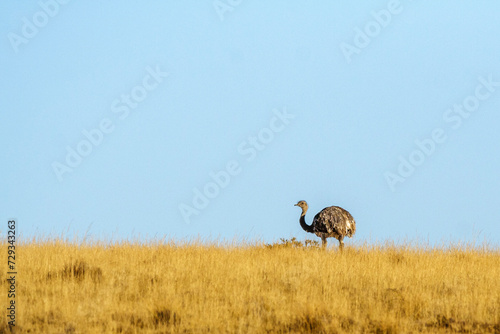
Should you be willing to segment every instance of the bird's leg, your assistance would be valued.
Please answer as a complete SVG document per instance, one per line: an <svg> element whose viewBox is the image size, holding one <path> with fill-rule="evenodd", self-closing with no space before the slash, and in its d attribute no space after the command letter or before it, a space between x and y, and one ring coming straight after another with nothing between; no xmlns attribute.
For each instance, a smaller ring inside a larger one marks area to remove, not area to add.
<svg viewBox="0 0 500 334"><path fill-rule="evenodd" d="M343 251L344 246L343 239L344 238L339 238L339 247L340 251Z"/></svg>
<svg viewBox="0 0 500 334"><path fill-rule="evenodd" d="M322 242L322 247L325 248L326 248L327 243L326 236L324 235L321 236Z"/></svg>

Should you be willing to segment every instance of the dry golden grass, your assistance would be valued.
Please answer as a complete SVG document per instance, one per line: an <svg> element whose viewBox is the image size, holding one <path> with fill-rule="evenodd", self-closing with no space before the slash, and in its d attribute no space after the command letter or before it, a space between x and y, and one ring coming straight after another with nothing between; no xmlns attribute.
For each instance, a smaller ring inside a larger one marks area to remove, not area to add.
<svg viewBox="0 0 500 334"><path fill-rule="evenodd" d="M348 247L340 254L335 248L324 250L310 245L305 247L291 241L284 246L246 245L160 244L145 245L130 243L107 245L81 245L59 241L34 241L17 246L17 333L315 333L374 333L459 332L500 333L500 254L497 249L456 247L429 248L390 246L362 246ZM3 306L7 303L5 269L1 275ZM9 332L5 315L0 320L0 332ZM6 254L5 241L0 249Z"/></svg>

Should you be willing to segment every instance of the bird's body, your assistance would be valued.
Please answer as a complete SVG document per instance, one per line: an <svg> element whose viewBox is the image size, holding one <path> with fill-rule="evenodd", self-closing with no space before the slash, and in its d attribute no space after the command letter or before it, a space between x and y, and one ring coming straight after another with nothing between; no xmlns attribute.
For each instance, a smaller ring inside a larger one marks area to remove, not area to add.
<svg viewBox="0 0 500 334"><path fill-rule="evenodd" d="M322 239L322 244L324 248L327 242L326 239L330 237L334 237L339 241L339 245L342 250L343 247L343 241L344 237L352 237L356 230L356 226L355 221L350 213L341 207L335 206L328 207L316 214L311 225L307 225L305 221L305 215L308 209L307 201L300 201L294 205L302 208L302 213L299 221L302 228L307 232L313 233Z"/></svg>

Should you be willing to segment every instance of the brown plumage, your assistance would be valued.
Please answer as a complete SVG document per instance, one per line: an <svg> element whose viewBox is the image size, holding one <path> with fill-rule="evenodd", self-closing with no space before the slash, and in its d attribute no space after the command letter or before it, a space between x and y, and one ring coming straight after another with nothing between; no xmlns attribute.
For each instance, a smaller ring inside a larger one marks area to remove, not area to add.
<svg viewBox="0 0 500 334"><path fill-rule="evenodd" d="M332 237L336 238L339 242L339 246L342 251L343 248L343 237L352 237L356 230L355 221L350 213L341 207L334 206L328 207L316 214L311 225L307 225L305 221L305 215L308 209L307 201L300 201L294 205L299 207L303 210L299 221L302 228L307 232L313 233L322 239L322 246L326 248L327 238Z"/></svg>

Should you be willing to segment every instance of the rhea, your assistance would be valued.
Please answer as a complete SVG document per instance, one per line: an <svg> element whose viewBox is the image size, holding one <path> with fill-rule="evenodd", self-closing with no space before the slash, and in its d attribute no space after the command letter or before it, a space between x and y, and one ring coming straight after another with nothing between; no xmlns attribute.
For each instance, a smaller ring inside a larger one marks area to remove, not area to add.
<svg viewBox="0 0 500 334"><path fill-rule="evenodd" d="M327 242L327 238L332 237L336 238L339 242L339 246L340 250L343 250L344 243L343 242L344 237L352 237L356 230L356 226L355 221L350 213L346 210L337 206L333 206L325 208L316 214L311 225L308 225L305 221L305 216L308 209L308 205L306 201L300 201L294 205L300 207L302 211L299 222L301 227L307 232L316 234L322 241L322 246L326 248Z"/></svg>

